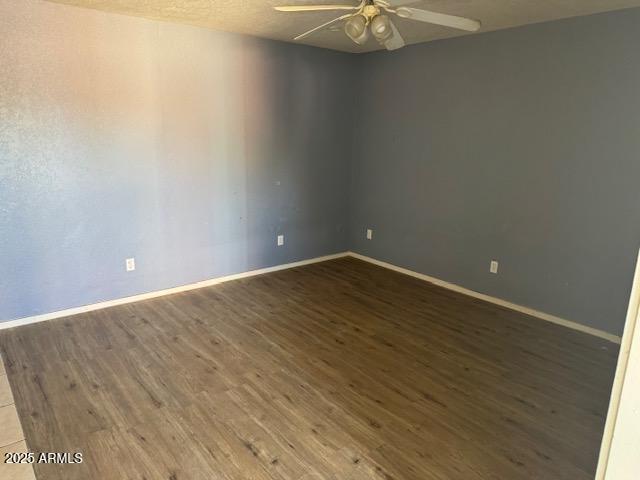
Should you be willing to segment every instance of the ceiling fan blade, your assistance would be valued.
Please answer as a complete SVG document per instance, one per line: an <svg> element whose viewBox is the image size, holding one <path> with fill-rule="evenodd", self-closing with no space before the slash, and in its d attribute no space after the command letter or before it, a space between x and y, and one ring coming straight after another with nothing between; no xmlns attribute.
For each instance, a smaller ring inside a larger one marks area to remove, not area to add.
<svg viewBox="0 0 640 480"><path fill-rule="evenodd" d="M393 8L415 3L419 2L421 0L374 0L374 4L382 8Z"/></svg>
<svg viewBox="0 0 640 480"><path fill-rule="evenodd" d="M275 6L274 9L279 11L288 12L322 11L349 10L358 10L361 6L341 5L303 5L299 6Z"/></svg>
<svg viewBox="0 0 640 480"><path fill-rule="evenodd" d="M350 17L355 14L346 14L318 26L304 33L294 37L294 40L299 40L306 37L311 34L315 32L331 25L335 23Z"/></svg>
<svg viewBox="0 0 640 480"><path fill-rule="evenodd" d="M394 12L399 16L403 18L449 27L467 31L478 31L481 26L481 21L461 17L433 12L409 7L400 7Z"/></svg>
<svg viewBox="0 0 640 480"><path fill-rule="evenodd" d="M405 46L405 42L397 28L393 23L394 22L389 21L391 28L393 33L391 37L384 42L384 46L385 46L387 50L395 50Z"/></svg>

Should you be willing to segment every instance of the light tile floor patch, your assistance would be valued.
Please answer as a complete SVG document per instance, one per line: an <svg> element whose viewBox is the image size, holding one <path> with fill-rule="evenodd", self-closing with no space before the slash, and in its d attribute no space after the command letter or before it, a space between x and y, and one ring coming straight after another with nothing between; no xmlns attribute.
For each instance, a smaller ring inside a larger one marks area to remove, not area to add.
<svg viewBox="0 0 640 480"><path fill-rule="evenodd" d="M28 463L9 464L5 463L5 454L10 453L22 453L28 451L23 432L16 409L13 397L2 359L0 357L0 480L35 480L35 477L32 465Z"/></svg>
<svg viewBox="0 0 640 480"><path fill-rule="evenodd" d="M0 375L0 407L1 407L13 404L14 402L10 386L7 375Z"/></svg>
<svg viewBox="0 0 640 480"><path fill-rule="evenodd" d="M35 480L33 469L31 464L6 464L2 462L0 465L0 479L5 480ZM0 459L4 460L6 453L22 453L28 451L25 440L0 448Z"/></svg>

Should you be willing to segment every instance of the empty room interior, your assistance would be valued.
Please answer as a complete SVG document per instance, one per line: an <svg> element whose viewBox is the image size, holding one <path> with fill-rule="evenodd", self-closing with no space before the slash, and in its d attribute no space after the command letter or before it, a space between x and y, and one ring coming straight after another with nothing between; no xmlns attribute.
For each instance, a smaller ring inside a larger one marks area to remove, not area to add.
<svg viewBox="0 0 640 480"><path fill-rule="evenodd" d="M640 478L640 326L635 329L640 303L640 67L640 0L0 0L0 480L636 480Z"/></svg>

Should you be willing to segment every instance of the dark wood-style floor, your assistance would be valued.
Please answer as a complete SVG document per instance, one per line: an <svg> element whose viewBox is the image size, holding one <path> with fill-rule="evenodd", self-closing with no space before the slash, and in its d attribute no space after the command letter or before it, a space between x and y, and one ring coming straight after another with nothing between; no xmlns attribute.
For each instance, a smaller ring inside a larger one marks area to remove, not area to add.
<svg viewBox="0 0 640 480"><path fill-rule="evenodd" d="M0 332L0 346L30 450L84 453L82 465L35 465L37 478L44 479L161 479L430 480L519 479L576 480L593 478L617 352L615 344L504 309L350 258L345 258L188 292Z"/></svg>

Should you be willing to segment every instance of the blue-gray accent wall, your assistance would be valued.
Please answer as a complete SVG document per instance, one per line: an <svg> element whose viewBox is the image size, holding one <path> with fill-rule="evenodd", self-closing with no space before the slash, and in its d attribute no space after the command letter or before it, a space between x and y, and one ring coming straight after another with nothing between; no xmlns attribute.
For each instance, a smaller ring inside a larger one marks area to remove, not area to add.
<svg viewBox="0 0 640 480"><path fill-rule="evenodd" d="M351 139L352 86L355 67L346 54L31 0L20 2L0 0L0 321L4 321L191 283L201 280L343 251L348 247L346 211ZM125 258L136 257L136 272L125 272ZM276 235L285 233L285 247L276 247Z"/></svg>
<svg viewBox="0 0 640 480"><path fill-rule="evenodd" d="M640 94L639 40L640 8L410 46L398 51L357 56L32 0L0 2L0 321L41 314L351 249L360 253L615 334L621 334L640 235ZM137 271L126 273L123 261L135 256ZM487 272L492 258L501 262L498 276ZM285 247L276 247L276 235L285 234ZM366 227L374 229L373 241L364 240Z"/></svg>
<svg viewBox="0 0 640 480"><path fill-rule="evenodd" d="M640 43L640 8L412 46L390 54L383 52L365 55L361 60L362 86L352 168L351 208L352 214L351 247L357 252L615 334L621 334L640 240L640 65L637 54ZM498 276L488 273L491 259L501 262ZM373 241L364 239L367 226L374 230Z"/></svg>

